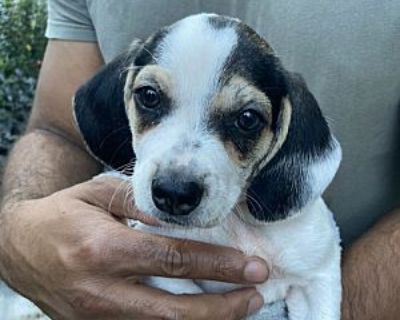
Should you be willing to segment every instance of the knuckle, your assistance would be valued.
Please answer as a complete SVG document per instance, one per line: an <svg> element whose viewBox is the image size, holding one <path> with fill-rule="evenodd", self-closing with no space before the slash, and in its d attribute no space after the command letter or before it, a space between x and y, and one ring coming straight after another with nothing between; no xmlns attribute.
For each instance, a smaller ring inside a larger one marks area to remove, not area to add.
<svg viewBox="0 0 400 320"><path fill-rule="evenodd" d="M218 314L211 312L211 308L210 305L203 305L196 313L196 319L206 320L210 320L210 319ZM217 318L220 319L225 319L223 318Z"/></svg>
<svg viewBox="0 0 400 320"><path fill-rule="evenodd" d="M218 256L217 258L211 261L212 265L212 268L219 277L224 278L230 277L235 274L237 273L237 269L240 264L236 263L231 259L224 256Z"/></svg>
<svg viewBox="0 0 400 320"><path fill-rule="evenodd" d="M110 258L111 250L103 238L104 237L94 236L90 238L84 237L76 239L72 243L68 243L57 248L57 254L60 261L64 268L70 272L91 271L102 270L102 272L109 269L111 263Z"/></svg>
<svg viewBox="0 0 400 320"><path fill-rule="evenodd" d="M222 318L228 320L233 320L240 319L240 315L239 317L237 310L236 312L233 307L230 305L228 301L223 301L223 304L221 305L225 306L224 308L220 309L221 314L219 318Z"/></svg>
<svg viewBox="0 0 400 320"><path fill-rule="evenodd" d="M167 247L163 254L161 261L161 268L164 273L175 276L182 277L189 276L193 268L194 258L192 254L181 244L172 245Z"/></svg>
<svg viewBox="0 0 400 320"><path fill-rule="evenodd" d="M109 307L108 303L104 300L99 292L94 291L87 288L82 288L76 292L75 291L75 295L71 302L71 306L74 311L84 318L92 317L98 315L104 315L109 311Z"/></svg>
<svg viewBox="0 0 400 320"><path fill-rule="evenodd" d="M245 307L246 312L242 312L244 311L243 307L245 306L243 305L239 305L241 306L236 305L224 295L222 297L223 300L222 303L226 308L226 315L222 317L225 319L232 320L237 320L241 319L246 315L247 307Z"/></svg>
<svg viewBox="0 0 400 320"><path fill-rule="evenodd" d="M156 301L158 300L150 300L142 299L135 302L134 308L138 310L142 310L146 314L150 310L158 317L163 320L188 320L190 315L189 311L185 305L180 303L176 301L166 300Z"/></svg>
<svg viewBox="0 0 400 320"><path fill-rule="evenodd" d="M163 320L188 320L189 318L189 314L187 310L179 307L172 307L167 311L166 311L164 315Z"/></svg>
<svg viewBox="0 0 400 320"><path fill-rule="evenodd" d="M88 266L95 266L99 267L103 264L104 248L101 243L101 239L88 239L83 241L77 248L74 253L74 260L78 261Z"/></svg>
<svg viewBox="0 0 400 320"><path fill-rule="evenodd" d="M235 312L235 311L231 306L228 310L226 319L237 320L241 319L241 316L237 313L239 312Z"/></svg>

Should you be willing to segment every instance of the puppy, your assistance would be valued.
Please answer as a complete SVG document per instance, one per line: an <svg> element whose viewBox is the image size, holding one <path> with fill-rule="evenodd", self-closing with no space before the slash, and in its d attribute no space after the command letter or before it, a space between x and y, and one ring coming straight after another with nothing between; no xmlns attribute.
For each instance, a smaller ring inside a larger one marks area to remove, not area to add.
<svg viewBox="0 0 400 320"><path fill-rule="evenodd" d="M212 14L201 14L188 17L158 31L146 41L134 41L130 49L105 67L76 93L74 117L91 153L108 167L119 168L135 160L135 168L131 180L137 209L164 222L164 227L158 228L141 225L136 226L148 232L203 241L237 248L247 254L263 257L270 266L270 279L256 288L264 297L266 305L283 300L287 307L289 320L332 320L340 318L341 287L339 234L331 213L321 197L337 171L341 158L341 150L317 104L301 77L286 71L267 42L249 27L236 19ZM168 279L154 277L147 280L150 285L175 293L223 292L238 286L217 282ZM267 319L260 313L251 319Z"/></svg>

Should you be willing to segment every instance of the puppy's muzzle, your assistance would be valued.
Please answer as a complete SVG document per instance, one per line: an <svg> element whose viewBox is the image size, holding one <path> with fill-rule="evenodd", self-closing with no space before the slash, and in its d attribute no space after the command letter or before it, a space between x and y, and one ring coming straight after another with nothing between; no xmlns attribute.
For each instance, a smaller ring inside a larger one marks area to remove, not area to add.
<svg viewBox="0 0 400 320"><path fill-rule="evenodd" d="M204 188L203 183L192 177L176 173L170 173L166 175L157 175L153 178L152 185L152 198L155 206L163 212L173 216L188 216L200 203L204 193Z"/></svg>

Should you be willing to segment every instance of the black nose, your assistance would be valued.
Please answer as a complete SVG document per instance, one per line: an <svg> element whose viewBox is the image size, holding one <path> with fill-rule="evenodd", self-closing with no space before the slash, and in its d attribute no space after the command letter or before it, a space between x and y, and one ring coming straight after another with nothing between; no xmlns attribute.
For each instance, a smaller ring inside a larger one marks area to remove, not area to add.
<svg viewBox="0 0 400 320"><path fill-rule="evenodd" d="M152 183L152 196L155 206L160 210L169 213L169 214L178 216L187 215L195 209L200 203L204 190L203 186L194 181L183 181L169 177L164 178L160 177L154 179Z"/></svg>

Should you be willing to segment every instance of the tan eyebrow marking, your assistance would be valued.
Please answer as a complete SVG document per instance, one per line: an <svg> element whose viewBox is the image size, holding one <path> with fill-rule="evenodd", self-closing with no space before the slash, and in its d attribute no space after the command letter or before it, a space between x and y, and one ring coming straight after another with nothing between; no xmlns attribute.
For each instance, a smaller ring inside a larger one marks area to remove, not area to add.
<svg viewBox="0 0 400 320"><path fill-rule="evenodd" d="M149 85L156 85L162 91L167 94L172 90L172 79L168 71L161 67L157 65L148 65L143 68L138 74L134 81L132 89L140 86Z"/></svg>
<svg viewBox="0 0 400 320"><path fill-rule="evenodd" d="M221 88L220 92L216 96L214 101L212 104L214 109L220 109L227 112L236 110L250 103L253 103L253 108L264 115L268 119L272 113L272 104L266 94L257 88L247 80L240 76L235 75Z"/></svg>

